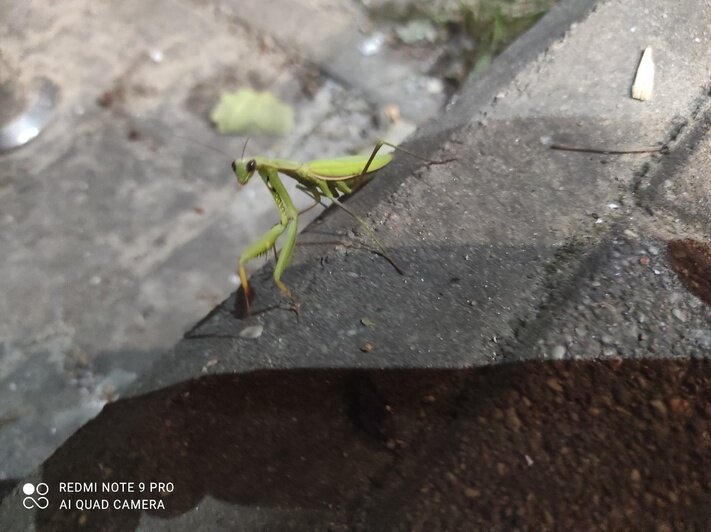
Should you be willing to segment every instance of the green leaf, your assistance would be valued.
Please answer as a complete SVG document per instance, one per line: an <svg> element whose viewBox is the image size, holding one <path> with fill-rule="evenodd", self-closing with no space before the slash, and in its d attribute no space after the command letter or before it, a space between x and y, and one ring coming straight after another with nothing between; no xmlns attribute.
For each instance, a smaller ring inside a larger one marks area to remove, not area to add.
<svg viewBox="0 0 711 532"><path fill-rule="evenodd" d="M232 93L223 93L219 102L212 110L210 117L220 133L228 135L239 135L243 134L256 135L285 135L292 131L294 124L294 114L293 109L269 92L258 92L248 88L241 88Z"/></svg>

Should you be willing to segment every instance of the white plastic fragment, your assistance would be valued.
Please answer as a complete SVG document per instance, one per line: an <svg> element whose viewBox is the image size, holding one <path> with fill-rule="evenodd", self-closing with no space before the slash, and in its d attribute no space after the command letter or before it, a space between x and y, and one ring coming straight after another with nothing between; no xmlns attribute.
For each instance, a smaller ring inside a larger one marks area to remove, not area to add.
<svg viewBox="0 0 711 532"><path fill-rule="evenodd" d="M654 67L653 56L651 47L647 47L644 52L640 61L632 88L632 98L643 101L651 100L654 82Z"/></svg>

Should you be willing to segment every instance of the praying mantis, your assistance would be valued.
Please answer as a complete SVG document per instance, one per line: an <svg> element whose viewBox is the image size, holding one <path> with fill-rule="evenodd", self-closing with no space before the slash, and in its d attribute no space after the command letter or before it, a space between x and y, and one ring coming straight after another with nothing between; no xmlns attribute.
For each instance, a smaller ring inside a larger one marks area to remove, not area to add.
<svg viewBox="0 0 711 532"><path fill-rule="evenodd" d="M360 155L314 160L305 163L261 157L245 158L243 149L242 157L232 162L232 168L239 183L245 186L256 171L266 185L280 213L280 221L245 249L239 258L238 271L242 286L247 314L250 314L250 291L245 266L248 261L266 253L275 246L277 240L283 233L285 238L274 269L273 278L282 295L289 298L298 317L299 304L293 293L282 281L281 276L291 261L297 237L299 215L305 211L298 212L278 174L282 174L298 181L297 188L311 196L315 202L309 209L321 203L322 196L327 198L345 210L365 228L381 249L382 253L402 275L402 270L387 256L382 245L368 225L351 210L341 203L337 198L351 193L374 173L390 163L393 157L392 153L377 153L386 145L405 152L399 147L384 141L379 141L370 156Z"/></svg>

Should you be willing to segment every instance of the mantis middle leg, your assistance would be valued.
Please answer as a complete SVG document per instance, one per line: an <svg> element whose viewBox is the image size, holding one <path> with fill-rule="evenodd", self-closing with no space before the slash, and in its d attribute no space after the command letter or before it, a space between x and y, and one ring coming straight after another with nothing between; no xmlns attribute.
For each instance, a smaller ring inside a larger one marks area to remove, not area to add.
<svg viewBox="0 0 711 532"><path fill-rule="evenodd" d="M382 254L394 267L399 274L404 275L404 271L390 256L386 251L385 247L369 225L359 216L352 210L341 202L330 190L327 183L322 180L317 180L317 185L321 188L321 193L346 212L358 222L361 226L370 236L379 248ZM345 183L340 183L348 190L350 190Z"/></svg>

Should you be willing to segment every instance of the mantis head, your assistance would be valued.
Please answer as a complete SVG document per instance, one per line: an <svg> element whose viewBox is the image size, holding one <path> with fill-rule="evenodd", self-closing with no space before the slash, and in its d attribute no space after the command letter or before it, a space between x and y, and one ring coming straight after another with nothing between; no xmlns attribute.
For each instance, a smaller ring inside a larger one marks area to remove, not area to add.
<svg viewBox="0 0 711 532"><path fill-rule="evenodd" d="M244 156L249 139L248 137L244 143L240 159L233 161L231 165L232 169L235 174L240 185L245 185L249 180L255 171L257 166L256 159L246 159Z"/></svg>
<svg viewBox="0 0 711 532"><path fill-rule="evenodd" d="M236 176L238 181L241 185L245 185L249 180L255 171L256 169L256 163L255 159L242 159L233 161L231 166Z"/></svg>

